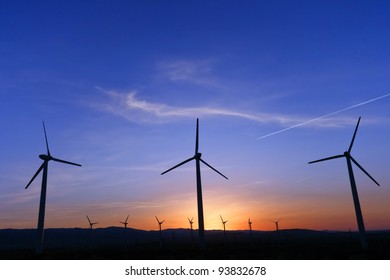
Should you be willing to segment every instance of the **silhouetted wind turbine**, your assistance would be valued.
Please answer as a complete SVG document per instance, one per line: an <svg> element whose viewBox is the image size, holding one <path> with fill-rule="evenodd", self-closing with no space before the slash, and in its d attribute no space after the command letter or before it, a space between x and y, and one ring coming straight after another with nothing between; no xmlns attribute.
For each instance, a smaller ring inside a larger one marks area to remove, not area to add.
<svg viewBox="0 0 390 280"><path fill-rule="evenodd" d="M250 233L250 239L252 244L252 235L253 237L252 232L252 223L253 223L250 218L248 218L248 222Z"/></svg>
<svg viewBox="0 0 390 280"><path fill-rule="evenodd" d="M93 225L98 224L98 222L91 222L91 221L88 216L87 214L86 218L87 217L90 227L91 231L93 229Z"/></svg>
<svg viewBox="0 0 390 280"><path fill-rule="evenodd" d="M356 135L360 121L361 117L359 117L352 139L349 147L347 151L342 154L321 159L309 162L309 164L315 163L317 162L329 160L337 158L345 157L346 158L349 176L352 193L354 204L355 210L360 236L361 245L362 249L367 249L368 245L366 235L363 218L362 214L355 180L351 161L358 167L376 184L380 186L378 182L351 156L351 151Z"/></svg>
<svg viewBox="0 0 390 280"><path fill-rule="evenodd" d="M127 229L129 214L124 222L119 222L122 224L124 224L125 228L125 249L127 246Z"/></svg>
<svg viewBox="0 0 390 280"><path fill-rule="evenodd" d="M63 163L72 165L81 166L80 164L75 163L59 159L52 157L50 153L45 126L43 121L43 126L44 132L47 151L47 154L39 154L39 158L43 160L42 164L36 172L25 188L26 190L42 170L43 170L42 176L42 180L40 200L39 212L37 228L37 247L36 251L39 255L43 252L44 232L45 205L46 203L47 179L48 169L48 162L52 160Z"/></svg>
<svg viewBox="0 0 390 280"><path fill-rule="evenodd" d="M98 224L98 222L91 222L91 221L88 216L88 215L86 216L90 226L90 247L92 247L93 243L93 225Z"/></svg>
<svg viewBox="0 0 390 280"><path fill-rule="evenodd" d="M274 223L275 223L276 228L276 232L278 245L280 245L279 230L279 223L281 219L280 219L276 221L270 221Z"/></svg>
<svg viewBox="0 0 390 280"><path fill-rule="evenodd" d="M194 242L193 227L193 216L191 219L187 218L190 224L191 234L192 246L194 246Z"/></svg>
<svg viewBox="0 0 390 280"><path fill-rule="evenodd" d="M159 229L160 241L160 247L162 247L162 225L165 221L166 220L160 221L157 216L155 216L156 219L159 225Z"/></svg>
<svg viewBox="0 0 390 280"><path fill-rule="evenodd" d="M201 249L205 249L204 228L204 218L203 211L202 190L201 181L200 162L204 163L207 166L225 178L228 179L227 177L207 163L201 158L202 154L198 152L199 144L199 119L197 119L196 134L195 155L192 157L178 164L162 173L160 174L162 175L186 163L190 161L195 160L196 164L196 171L197 189L197 193L198 215L198 220L199 240L199 244Z"/></svg>
<svg viewBox="0 0 390 280"><path fill-rule="evenodd" d="M220 218L221 220L223 225L224 235L225 247L227 243L226 236L226 224L228 221L226 220L225 222L223 219L221 215L220 214Z"/></svg>

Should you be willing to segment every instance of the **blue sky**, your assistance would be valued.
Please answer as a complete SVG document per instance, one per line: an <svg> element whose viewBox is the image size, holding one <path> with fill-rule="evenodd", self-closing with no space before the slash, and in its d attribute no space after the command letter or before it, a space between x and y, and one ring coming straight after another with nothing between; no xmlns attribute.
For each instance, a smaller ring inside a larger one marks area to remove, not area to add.
<svg viewBox="0 0 390 280"><path fill-rule="evenodd" d="M27 190L23 189L42 162L37 156L45 151L42 121L46 123L50 150L53 156L82 164L79 168L50 161L46 219L46 227L88 227L85 215L99 222L99 226L116 226L130 214L129 226L144 229L158 229L154 215L166 220L165 227L188 227L187 217L193 217L197 225L196 206L195 163L190 163L161 177L161 172L194 155L196 118L200 119L200 151L207 162L229 177L228 181L203 166L202 173L206 228L222 228L219 215L228 220L227 229L247 228L246 219L251 216L254 229L267 230L275 228L269 220L281 218L280 228L357 229L346 165L343 159L309 165L308 161L341 153L348 148L358 117L363 116L351 155L382 185L377 187L355 167L356 180L367 229L389 228L390 176L388 172L390 122L389 103L390 37L388 33L390 5L382 1L84 1L3 1L0 5L0 124L2 135L0 174L0 228L32 228L36 226L40 186L40 176ZM260 137L377 98L382 98L265 138Z"/></svg>

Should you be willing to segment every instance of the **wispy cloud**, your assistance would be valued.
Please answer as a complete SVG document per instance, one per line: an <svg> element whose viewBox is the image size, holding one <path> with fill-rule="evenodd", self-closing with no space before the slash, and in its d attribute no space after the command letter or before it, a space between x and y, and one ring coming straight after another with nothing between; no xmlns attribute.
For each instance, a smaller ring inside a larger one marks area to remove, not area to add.
<svg viewBox="0 0 390 280"><path fill-rule="evenodd" d="M153 103L138 97L137 91L121 92L111 90L107 90L100 87L95 87L99 90L103 92L109 97L109 101L100 106L101 109L120 116L133 122L160 123L184 118L207 117L230 117L244 119L264 124L277 124L284 127L289 126L299 126L303 123L314 126L329 127L336 127L351 123L355 120L348 118L318 118L316 122L310 121L308 117L297 116L266 113L249 113L227 108L205 106L199 107L182 107L172 106L161 103Z"/></svg>
<svg viewBox="0 0 390 280"><path fill-rule="evenodd" d="M213 60L179 60L177 61L160 63L158 67L159 68L160 76L172 82L179 83L188 83L209 88L224 88L220 82L212 75L213 64Z"/></svg>

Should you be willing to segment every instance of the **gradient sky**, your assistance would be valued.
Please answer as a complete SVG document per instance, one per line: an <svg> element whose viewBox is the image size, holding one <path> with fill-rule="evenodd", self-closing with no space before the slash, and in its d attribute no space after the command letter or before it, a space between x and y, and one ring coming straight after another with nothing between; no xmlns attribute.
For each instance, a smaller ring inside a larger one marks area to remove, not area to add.
<svg viewBox="0 0 390 280"><path fill-rule="evenodd" d="M358 117L363 116L351 155L382 185L377 186L358 169L354 168L366 229L390 229L390 96L340 112L268 137L263 136L361 103L390 93L390 3L382 1L72 1L0 1L0 128L1 132L0 195L0 228L35 228L37 221L41 176L26 190L24 188L42 162L37 155L46 152L42 121L45 121L51 154L56 157L84 165L79 167L50 162L45 227L87 227L86 214L101 227L119 226L129 213L129 228L158 229L155 215L164 220L163 228L189 228L187 217L193 217L197 229L195 162L190 163L164 175L159 173L194 155L196 118L200 119L200 150L203 159L227 176L226 180L208 168L202 167L203 194L206 229L221 229L220 213L227 220L226 229L248 229L247 220L250 216L255 230L272 230L276 227L270 220L281 219L280 228L304 228L324 230L357 230L345 158L309 165L309 161L342 153L348 149Z"/></svg>

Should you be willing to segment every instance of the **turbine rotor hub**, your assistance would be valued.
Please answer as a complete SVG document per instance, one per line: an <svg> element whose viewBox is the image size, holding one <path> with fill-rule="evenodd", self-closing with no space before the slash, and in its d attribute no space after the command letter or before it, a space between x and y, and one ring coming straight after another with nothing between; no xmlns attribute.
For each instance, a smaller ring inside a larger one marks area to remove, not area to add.
<svg viewBox="0 0 390 280"><path fill-rule="evenodd" d="M52 157L48 155L42 154L40 154L39 157L40 158L45 161L53 160L52 159Z"/></svg>
<svg viewBox="0 0 390 280"><path fill-rule="evenodd" d="M200 159L202 155L202 154L198 152L198 153L195 154L194 158L196 159Z"/></svg>

